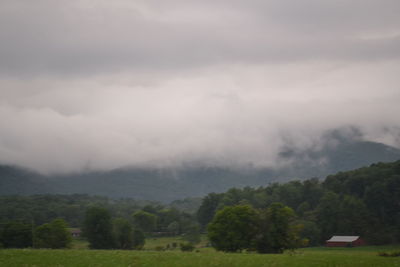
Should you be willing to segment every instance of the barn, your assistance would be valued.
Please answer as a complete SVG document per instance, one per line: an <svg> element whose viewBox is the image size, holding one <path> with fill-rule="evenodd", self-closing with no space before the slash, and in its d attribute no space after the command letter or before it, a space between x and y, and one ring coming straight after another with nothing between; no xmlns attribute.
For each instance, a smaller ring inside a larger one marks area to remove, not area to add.
<svg viewBox="0 0 400 267"><path fill-rule="evenodd" d="M75 238L79 238L81 235L81 230L77 228L70 228L69 230L71 234L71 236Z"/></svg>
<svg viewBox="0 0 400 267"><path fill-rule="evenodd" d="M328 240L326 242L326 246L329 247L352 247L364 245L366 243L359 237L361 236L333 236Z"/></svg>

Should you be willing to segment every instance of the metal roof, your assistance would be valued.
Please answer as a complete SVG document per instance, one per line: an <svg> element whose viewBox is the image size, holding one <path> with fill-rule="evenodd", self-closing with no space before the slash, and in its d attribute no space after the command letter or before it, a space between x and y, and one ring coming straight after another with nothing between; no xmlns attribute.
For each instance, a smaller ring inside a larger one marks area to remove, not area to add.
<svg viewBox="0 0 400 267"><path fill-rule="evenodd" d="M326 241L329 242L352 242L358 239L360 237L358 236L333 236L328 240Z"/></svg>

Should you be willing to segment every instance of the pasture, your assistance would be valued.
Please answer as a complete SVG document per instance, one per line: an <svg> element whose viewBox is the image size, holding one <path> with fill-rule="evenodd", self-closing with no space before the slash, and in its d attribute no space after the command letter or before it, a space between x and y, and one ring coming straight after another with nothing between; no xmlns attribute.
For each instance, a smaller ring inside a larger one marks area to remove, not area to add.
<svg viewBox="0 0 400 267"><path fill-rule="evenodd" d="M0 250L0 266L8 266L12 267L16 266L33 266L37 267L44 266L80 266L84 267L91 266L166 266L174 267L185 266L196 266L200 267L205 266L209 267L216 266L235 266L239 267L262 266L344 266L352 267L357 266L400 266L400 257L382 257L377 255L379 251L388 251L399 250L400 246L395 247L373 247L351 248L312 248L300 249L293 253L263 255L251 253L221 253L209 248L201 248L194 252L181 252L177 250L169 251L153 251L149 250L139 251L105 250L72 249L60 250L32 249L6 249Z"/></svg>
<svg viewBox="0 0 400 267"><path fill-rule="evenodd" d="M173 243L179 244L184 241L177 237L163 237L159 238L148 238L143 251L105 250L87 250L87 242L82 240L74 240L72 249L57 250L39 249L0 249L0 267L33 266L37 267L46 266L94 266L99 267L104 266L133 266L148 267L152 266L161 267L182 267L225 266L229 267L272 266L276 267L283 266L346 266L350 267L359 266L400 266L400 257L384 257L378 256L378 252L385 251L400 251L400 246L370 246L354 248L327 248L323 247L298 249L294 253L288 252L281 254L270 254L264 255L252 253L227 253L217 252L213 249L203 247L207 242L204 236L195 252L181 252L178 248L162 251L158 251L161 247L165 248Z"/></svg>

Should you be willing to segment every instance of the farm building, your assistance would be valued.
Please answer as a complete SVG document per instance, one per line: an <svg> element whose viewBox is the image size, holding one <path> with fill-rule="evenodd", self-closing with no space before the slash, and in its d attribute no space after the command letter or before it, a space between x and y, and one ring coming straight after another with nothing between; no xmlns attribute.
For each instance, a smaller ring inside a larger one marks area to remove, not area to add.
<svg viewBox="0 0 400 267"><path fill-rule="evenodd" d="M75 238L79 238L81 235L81 230L77 228L70 228L69 230L71 234L71 236Z"/></svg>
<svg viewBox="0 0 400 267"><path fill-rule="evenodd" d="M329 247L352 247L364 245L366 243L359 237L361 236L333 236L328 240L326 242L326 246Z"/></svg>

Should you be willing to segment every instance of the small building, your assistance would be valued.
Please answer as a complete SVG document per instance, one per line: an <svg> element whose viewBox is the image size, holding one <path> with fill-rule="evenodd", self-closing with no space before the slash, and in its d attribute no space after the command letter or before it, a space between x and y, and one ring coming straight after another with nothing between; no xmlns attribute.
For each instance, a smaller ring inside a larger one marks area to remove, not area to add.
<svg viewBox="0 0 400 267"><path fill-rule="evenodd" d="M69 230L71 234L72 237L75 238L79 238L81 235L81 230L77 228L70 228Z"/></svg>
<svg viewBox="0 0 400 267"><path fill-rule="evenodd" d="M361 236L333 236L328 240L326 242L326 246L329 247L351 247L360 246L365 244L364 240L359 237Z"/></svg>

